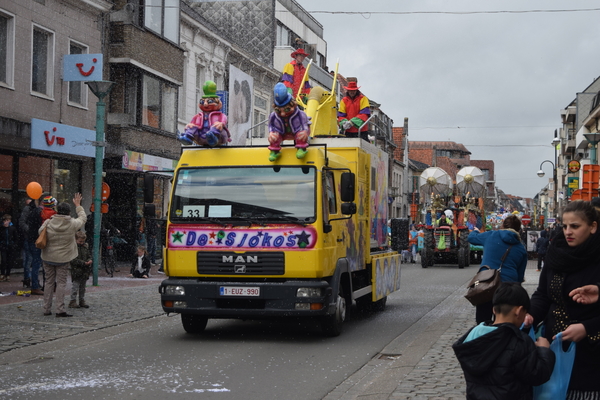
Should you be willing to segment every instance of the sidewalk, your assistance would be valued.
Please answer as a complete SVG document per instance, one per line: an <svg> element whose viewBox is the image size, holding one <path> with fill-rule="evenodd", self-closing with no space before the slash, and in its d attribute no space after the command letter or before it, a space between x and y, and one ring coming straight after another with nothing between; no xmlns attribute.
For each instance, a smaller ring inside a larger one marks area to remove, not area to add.
<svg viewBox="0 0 600 400"><path fill-rule="evenodd" d="M115 272L113 278L109 277L103 268L98 271L98 286L93 286L93 275L87 280L86 295L90 294L122 287L132 287L145 286L150 283L145 279L134 279L128 278L131 265L125 262L118 262L116 268L120 272ZM43 298L43 296L37 295L29 295L26 293L31 291L31 288L24 288L22 283L23 277L23 268L11 270L10 282L0 282L0 305L24 302L38 300ZM164 275L157 273L157 266L152 266L150 274L150 281L157 279L161 281L165 278ZM67 284L69 291L67 297L70 296L71 281L69 273ZM39 280L42 285L42 274L40 269ZM24 292L20 296L19 292Z"/></svg>
<svg viewBox="0 0 600 400"><path fill-rule="evenodd" d="M464 297L466 283L412 326L387 345L379 354L325 396L324 400L408 400L465 399L465 384L462 371L450 346L474 324L474 309ZM24 297L20 296L0 297L0 361L9 356L12 350L78 334L136 321L164 315L158 297L157 287L165 276L158 274L154 266L149 279L127 279L128 266L121 264L120 271L113 279L99 272L99 286L87 288L86 299L90 305L90 309L66 309L75 316L65 319L52 316L43 316L41 296ZM536 270L536 260L528 261L525 287L531 295L537 286L539 274ZM13 282L1 282L0 291L4 292L6 286L15 287ZM472 265L474 274L477 267Z"/></svg>
<svg viewBox="0 0 600 400"><path fill-rule="evenodd" d="M73 314L74 318L57 318L53 315L56 309L54 304L52 316L43 316L43 296L26 296L9 295L0 297L0 355L11 350L46 342L86 332L153 317L164 315L158 296L158 287L165 276L156 272L157 267L152 267L150 277L146 279L127 278L131 266L127 263L119 263L117 267L120 271L111 278L103 270L98 273L98 286L92 286L92 276L88 281L85 298L90 308L67 309L68 314ZM11 282L0 282L0 290L2 294L16 292L20 290L31 290L22 287L22 271L19 275L18 270L16 274L11 274ZM70 297L70 290L65 298L65 303L68 304ZM71 288L70 276L66 287ZM125 306L129 304L136 305L132 307Z"/></svg>
<svg viewBox="0 0 600 400"><path fill-rule="evenodd" d="M368 363L345 381L327 396L324 400L407 400L441 400L464 399L466 395L466 386L462 370L451 347L453 343L469 329L475 325L475 315L474 308L464 297L467 281L465 287L457 289L446 301L434 308L409 329L401 334ZM536 270L538 260L529 260L526 271L524 286L531 296L537 287L539 274Z"/></svg>

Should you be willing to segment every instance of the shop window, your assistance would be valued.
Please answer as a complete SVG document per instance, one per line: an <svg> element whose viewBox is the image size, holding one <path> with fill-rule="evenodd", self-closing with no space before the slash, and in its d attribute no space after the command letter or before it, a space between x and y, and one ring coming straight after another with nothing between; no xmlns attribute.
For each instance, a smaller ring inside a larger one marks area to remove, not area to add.
<svg viewBox="0 0 600 400"><path fill-rule="evenodd" d="M68 104L74 105L85 106L87 103L87 91L82 81L71 81L67 83L69 87L68 92ZM88 54L88 47L84 45L77 43L73 41L70 41L69 46L69 54L75 55L80 54Z"/></svg>
<svg viewBox="0 0 600 400"><path fill-rule="evenodd" d="M53 97L54 53L54 34L51 32L37 25L33 26L32 60L31 91L49 97Z"/></svg>
<svg viewBox="0 0 600 400"><path fill-rule="evenodd" d="M144 26L154 32L175 43L179 44L179 0L146 0L144 7Z"/></svg>
<svg viewBox="0 0 600 400"><path fill-rule="evenodd" d="M81 178L81 164L79 161L61 160L53 160L52 163L52 195L56 198L58 202L67 202L72 204L73 195L81 190L80 186Z"/></svg>
<svg viewBox="0 0 600 400"><path fill-rule="evenodd" d="M14 15L6 14L0 9L0 85L4 85L12 88L14 84L14 43L15 39L14 32Z"/></svg>

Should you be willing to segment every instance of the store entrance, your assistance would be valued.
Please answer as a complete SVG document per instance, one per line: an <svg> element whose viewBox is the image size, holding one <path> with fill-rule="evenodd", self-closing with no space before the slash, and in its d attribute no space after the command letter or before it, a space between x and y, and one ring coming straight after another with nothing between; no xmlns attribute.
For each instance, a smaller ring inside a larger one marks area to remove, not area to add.
<svg viewBox="0 0 600 400"><path fill-rule="evenodd" d="M125 240L127 244L121 244L117 246L117 259L120 261L127 261L132 260L135 253L136 244L141 218L137 211L138 210L136 193L137 189L137 175L133 173L122 172L116 173L112 173L108 172L104 180L110 187L110 196L107 201L109 205L109 209L108 213L103 215L109 223L121 232L121 238Z"/></svg>

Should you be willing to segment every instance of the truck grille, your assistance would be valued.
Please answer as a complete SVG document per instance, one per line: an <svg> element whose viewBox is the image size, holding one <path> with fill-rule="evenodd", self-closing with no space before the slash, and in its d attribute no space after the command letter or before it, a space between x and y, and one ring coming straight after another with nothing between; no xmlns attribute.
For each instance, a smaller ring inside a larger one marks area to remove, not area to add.
<svg viewBox="0 0 600 400"><path fill-rule="evenodd" d="M199 274L213 274L242 275L283 275L285 271L285 258L283 252L245 252L241 253L227 252L197 252L197 270Z"/></svg>

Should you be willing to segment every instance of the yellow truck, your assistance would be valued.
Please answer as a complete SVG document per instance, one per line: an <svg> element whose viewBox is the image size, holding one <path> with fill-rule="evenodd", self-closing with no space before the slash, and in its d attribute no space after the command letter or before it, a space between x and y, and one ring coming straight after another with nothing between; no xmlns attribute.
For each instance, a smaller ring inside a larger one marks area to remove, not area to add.
<svg viewBox="0 0 600 400"><path fill-rule="evenodd" d="M173 177L163 261L166 277L159 288L163 310L168 313L180 313L184 331L200 334L205 329L208 319L314 318L319 319L324 333L330 336L338 336L354 302L359 310L383 310L388 295L400 288L400 255L389 248L387 227L389 155L365 140L334 135L319 138L319 105L327 104L330 113L332 96L323 91L305 106L313 121L312 140L305 157L297 160L294 146L284 146L277 162L268 161L267 141L242 147L184 147ZM324 117L321 124L336 127Z"/></svg>

